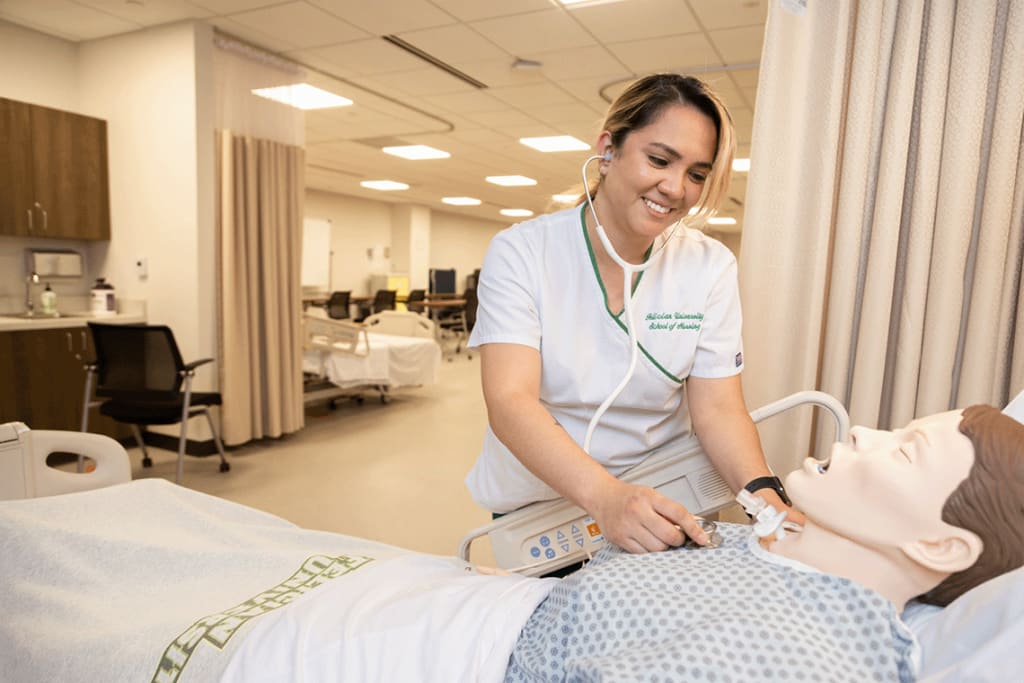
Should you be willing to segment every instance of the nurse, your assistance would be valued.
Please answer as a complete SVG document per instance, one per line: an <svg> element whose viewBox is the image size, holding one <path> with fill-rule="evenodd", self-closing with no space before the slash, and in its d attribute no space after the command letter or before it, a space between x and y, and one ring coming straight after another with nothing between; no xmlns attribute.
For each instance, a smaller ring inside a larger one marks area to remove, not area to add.
<svg viewBox="0 0 1024 683"><path fill-rule="evenodd" d="M590 165L593 212L584 199L578 206L517 224L499 233L489 246L478 283L479 309L469 345L480 350L488 424L482 451L465 482L478 505L498 514L535 502L564 496L594 517L609 541L632 553L652 552L683 544L686 535L703 544L708 539L687 509L650 488L623 482L617 476L655 451L695 432L709 457L734 492L745 487L780 509L786 509L785 493L768 468L742 393L741 315L735 259L726 247L692 227L712 213L727 193L735 142L730 116L716 95L698 78L659 73L634 82L611 104L596 144L596 163ZM583 447L590 419L623 379L630 366L631 346L626 323L624 270L604 247L597 231L598 220L621 260L648 267L632 275L629 286L639 354L633 375L596 425L588 453Z"/></svg>

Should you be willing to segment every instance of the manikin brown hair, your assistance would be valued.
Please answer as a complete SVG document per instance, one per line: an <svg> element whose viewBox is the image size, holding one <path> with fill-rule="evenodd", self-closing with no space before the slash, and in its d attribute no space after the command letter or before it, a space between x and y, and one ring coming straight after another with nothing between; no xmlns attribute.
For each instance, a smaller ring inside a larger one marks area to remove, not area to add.
<svg viewBox="0 0 1024 683"><path fill-rule="evenodd" d="M942 520L950 524L974 532L983 541L983 552L971 567L952 574L932 590L918 597L920 601L943 607L972 588L990 579L1024 565L1024 425L991 406L977 405L964 410L959 430L970 439L974 447L975 459L967 478L960 483L947 500L942 511Z"/></svg>

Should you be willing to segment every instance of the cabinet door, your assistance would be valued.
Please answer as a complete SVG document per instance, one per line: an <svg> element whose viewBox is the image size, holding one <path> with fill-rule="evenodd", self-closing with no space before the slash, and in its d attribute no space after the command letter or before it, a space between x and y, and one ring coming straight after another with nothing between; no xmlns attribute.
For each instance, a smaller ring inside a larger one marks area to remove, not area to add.
<svg viewBox="0 0 1024 683"><path fill-rule="evenodd" d="M15 360L15 384L19 399L19 411L27 425L33 429L79 430L81 406L84 389L84 372L74 354L75 335L79 332L74 328L12 332Z"/></svg>
<svg viewBox="0 0 1024 683"><path fill-rule="evenodd" d="M13 341L13 332L0 332L0 424L15 421L25 421L19 410L18 386L16 380L15 369L16 365Z"/></svg>
<svg viewBox="0 0 1024 683"><path fill-rule="evenodd" d="M34 105L31 109L33 162L32 181L34 192L35 234L39 236L78 239L109 239L109 202L106 133L106 121Z"/></svg>
<svg viewBox="0 0 1024 683"><path fill-rule="evenodd" d="M32 209L32 161L30 105L0 98L0 234L26 236L31 234L29 222L33 220Z"/></svg>

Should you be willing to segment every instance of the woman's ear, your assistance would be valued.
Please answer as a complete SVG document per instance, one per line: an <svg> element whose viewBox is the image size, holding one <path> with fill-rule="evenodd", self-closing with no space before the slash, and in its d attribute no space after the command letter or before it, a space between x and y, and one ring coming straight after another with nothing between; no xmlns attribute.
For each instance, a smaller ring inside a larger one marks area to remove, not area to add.
<svg viewBox="0 0 1024 683"><path fill-rule="evenodd" d="M951 533L948 537L935 540L919 540L901 544L900 549L905 555L918 564L933 571L949 574L968 568L976 562L983 549L983 543L977 535L970 531L956 527L950 527Z"/></svg>

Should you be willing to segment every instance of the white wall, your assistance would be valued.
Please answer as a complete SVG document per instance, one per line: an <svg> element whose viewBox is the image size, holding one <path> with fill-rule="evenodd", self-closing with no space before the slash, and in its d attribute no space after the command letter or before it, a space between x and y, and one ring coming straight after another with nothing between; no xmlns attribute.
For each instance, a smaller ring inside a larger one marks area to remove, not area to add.
<svg viewBox="0 0 1024 683"><path fill-rule="evenodd" d="M332 290L350 290L355 294L368 294L368 278L378 264L368 256L368 251L377 247L419 248L430 251L425 257L415 253L396 259L396 264L418 267L456 268L458 289L464 286L465 277L481 266L490 239L506 224L480 220L456 214L430 210L429 246L421 244L422 227L410 236L399 235L397 242L392 241L393 220L408 222L403 216L408 212L392 209L393 204L312 190L306 190L305 213L308 218L329 219L332 223ZM412 288L421 274L425 287L425 273L409 273ZM382 267L393 267L388 259Z"/></svg>

